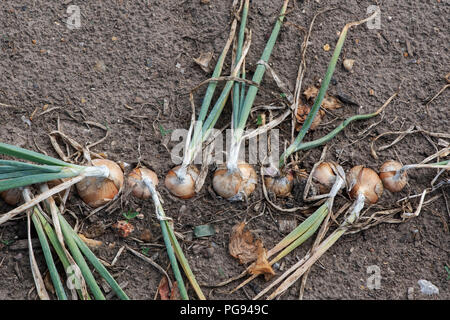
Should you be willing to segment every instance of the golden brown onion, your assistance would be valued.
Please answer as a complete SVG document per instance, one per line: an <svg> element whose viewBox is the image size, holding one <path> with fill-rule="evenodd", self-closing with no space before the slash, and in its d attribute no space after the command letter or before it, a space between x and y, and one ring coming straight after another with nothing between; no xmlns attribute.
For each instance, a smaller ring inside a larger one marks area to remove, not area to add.
<svg viewBox="0 0 450 320"><path fill-rule="evenodd" d="M238 166L238 170L233 171L229 171L225 164L221 166L215 171L213 178L213 189L223 198L231 200L241 200L243 195L248 196L255 190L257 179L256 173L252 166L246 163L240 163Z"/></svg>
<svg viewBox="0 0 450 320"><path fill-rule="evenodd" d="M287 172L287 173L283 175L279 175L274 177L270 176L265 176L264 179L266 187L269 191L274 193L277 197L288 197L291 193L293 186L294 182L294 178L292 173L291 172Z"/></svg>
<svg viewBox="0 0 450 320"><path fill-rule="evenodd" d="M318 187L320 194L325 194L329 192L333 186L336 180L336 175L333 169L335 164L331 162L322 162L314 171L312 179Z"/></svg>
<svg viewBox="0 0 450 320"><path fill-rule="evenodd" d="M199 175L198 169L194 166L189 166L184 179L180 180L177 175L177 171L181 168L181 166L177 166L170 170L167 175L165 179L165 185L170 192L174 195L178 197L183 199L187 199L192 198L195 194L195 182Z"/></svg>
<svg viewBox="0 0 450 320"><path fill-rule="evenodd" d="M0 192L0 197L8 204L12 206L16 206L22 199L22 191L18 188L12 188L14 189L10 189Z"/></svg>
<svg viewBox="0 0 450 320"><path fill-rule="evenodd" d="M406 185L408 180L406 170L401 175L397 175L397 172L404 166L400 162L393 160L388 160L382 164L379 171L380 171L379 175L383 183L384 187L388 190L392 192L398 192L402 190Z"/></svg>
<svg viewBox="0 0 450 320"><path fill-rule="evenodd" d="M360 193L365 197L365 201L373 204L377 202L381 196L383 192L383 185L380 178L376 172L370 168L366 168L361 165L359 165L352 168L347 175L347 181L349 188L349 194L351 198L356 199Z"/></svg>
<svg viewBox="0 0 450 320"><path fill-rule="evenodd" d="M92 166L106 166L109 170L109 175L107 178L101 177L88 177L76 184L78 193L83 201L91 207L96 208L105 204L114 199L121 189L123 185L124 179L123 173L120 167L113 161L105 159L96 159L92 160Z"/></svg>
<svg viewBox="0 0 450 320"><path fill-rule="evenodd" d="M143 179L146 177L150 179L155 186L157 186L159 182L158 178L155 172L149 169L142 167L138 168L134 168L128 175L127 180L127 184L131 191L134 197L141 199L147 199L151 197L151 194L147 186L144 184Z"/></svg>

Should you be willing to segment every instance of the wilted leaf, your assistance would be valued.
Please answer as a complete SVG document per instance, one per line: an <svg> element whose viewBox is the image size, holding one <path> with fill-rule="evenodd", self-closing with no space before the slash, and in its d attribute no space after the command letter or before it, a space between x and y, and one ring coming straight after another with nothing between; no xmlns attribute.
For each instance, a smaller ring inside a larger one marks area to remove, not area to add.
<svg viewBox="0 0 450 320"><path fill-rule="evenodd" d="M119 235L124 238L128 237L134 230L134 226L130 223L128 221L120 220L113 225L111 226L115 229L116 229Z"/></svg>
<svg viewBox="0 0 450 320"><path fill-rule="evenodd" d="M240 263L243 264L251 262L256 260L255 264L252 265L251 270L252 274L274 274L274 273L267 260L267 254L262 242L260 239L255 241L251 232L247 230L244 231L245 225L245 221L233 227L230 238L229 249L230 254L235 258L239 259Z"/></svg>
<svg viewBox="0 0 450 320"><path fill-rule="evenodd" d="M296 117L297 121L296 128L297 132L301 127L301 125L299 125L304 123L310 111L310 107L304 105L300 105L297 109ZM322 119L325 114L323 110L319 109L319 110L314 119L311 125L310 129L313 130L321 123Z"/></svg>
<svg viewBox="0 0 450 320"><path fill-rule="evenodd" d="M169 285L166 277L164 275L159 283L158 290L161 300L169 300L169 296L170 292Z"/></svg>
<svg viewBox="0 0 450 320"><path fill-rule="evenodd" d="M158 288L158 292L160 296L161 300L180 300L180 295L178 287L177 282L173 283L172 289L170 292L169 284L167 278L163 276L159 284Z"/></svg>
<svg viewBox="0 0 450 320"><path fill-rule="evenodd" d="M78 234L78 235L80 238L88 247L93 248L98 248L102 246L104 242L96 240L85 237L83 234Z"/></svg>
<svg viewBox="0 0 450 320"><path fill-rule="evenodd" d="M336 98L327 94L326 94L323 100L321 107L325 109L332 110L337 109L342 107L340 101ZM313 100L317 97L319 90L314 86L309 86L303 93L307 100Z"/></svg>
<svg viewBox="0 0 450 320"><path fill-rule="evenodd" d="M310 86L303 93L307 100L315 99L317 97L319 90L314 86Z"/></svg>
<svg viewBox="0 0 450 320"><path fill-rule="evenodd" d="M194 58L194 60L205 72L209 72L210 71L210 67L209 65L211 60L213 56L213 54L212 52L208 52L206 53L201 53L199 57L198 58Z"/></svg>
<svg viewBox="0 0 450 320"><path fill-rule="evenodd" d="M321 106L322 108L330 110L334 110L342 107L339 100L337 98L330 96L326 95L324 99Z"/></svg>
<svg viewBox="0 0 450 320"><path fill-rule="evenodd" d="M249 269L249 273L255 275L263 274L268 275L274 275L275 273L269 263L267 257L267 251L263 246L262 242L260 241L256 241L258 242L255 242L257 247L256 249L257 259L255 263Z"/></svg>

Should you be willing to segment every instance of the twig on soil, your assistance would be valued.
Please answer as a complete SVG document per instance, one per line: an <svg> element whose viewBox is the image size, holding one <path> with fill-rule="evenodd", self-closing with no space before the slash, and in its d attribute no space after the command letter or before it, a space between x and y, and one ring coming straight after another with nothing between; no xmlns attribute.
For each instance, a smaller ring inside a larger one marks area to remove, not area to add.
<svg viewBox="0 0 450 320"><path fill-rule="evenodd" d="M126 246L126 249L136 256L149 263L162 273L167 279L170 289L172 289L172 283L166 271L159 265L151 259L148 257L140 253L133 249L128 246Z"/></svg>

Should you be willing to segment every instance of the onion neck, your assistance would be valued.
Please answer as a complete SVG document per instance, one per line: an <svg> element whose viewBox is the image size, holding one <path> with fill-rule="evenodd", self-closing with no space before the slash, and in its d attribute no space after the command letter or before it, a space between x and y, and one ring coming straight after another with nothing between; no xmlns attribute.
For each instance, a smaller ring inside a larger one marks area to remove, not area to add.
<svg viewBox="0 0 450 320"><path fill-rule="evenodd" d="M110 171L108 167L104 165L100 166L95 166L87 167L82 171L83 175L87 177L91 177L108 178L110 174Z"/></svg>
<svg viewBox="0 0 450 320"><path fill-rule="evenodd" d="M364 193L359 193L357 198L351 208L350 214L348 215L343 224L343 227L349 226L359 219L359 215L364 206L365 198L366 197L362 194Z"/></svg>
<svg viewBox="0 0 450 320"><path fill-rule="evenodd" d="M229 157L226 165L229 172L234 172L238 170L238 164L239 152L242 140L241 135L237 134L237 136L233 135L233 140L230 147Z"/></svg>
<svg viewBox="0 0 450 320"><path fill-rule="evenodd" d="M153 201L155 206L155 210L157 218L161 221L166 219L165 213L162 206L157 192L155 186L152 181L152 180L147 177L144 177L143 180L144 185L147 187L150 192Z"/></svg>

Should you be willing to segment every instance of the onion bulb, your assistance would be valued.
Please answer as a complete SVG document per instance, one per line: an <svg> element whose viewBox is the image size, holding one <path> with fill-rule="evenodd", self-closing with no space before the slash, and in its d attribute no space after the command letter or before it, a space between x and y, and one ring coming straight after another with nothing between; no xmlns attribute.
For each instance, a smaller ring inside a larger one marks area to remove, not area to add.
<svg viewBox="0 0 450 320"><path fill-rule="evenodd" d="M379 175L383 183L384 187L388 190L392 192L398 192L402 190L406 185L408 180L406 171L400 173L403 166L400 162L393 160L388 160L382 164L379 171Z"/></svg>
<svg viewBox="0 0 450 320"><path fill-rule="evenodd" d="M271 176L265 176L264 179L266 187L269 191L273 193L278 197L288 197L291 193L293 187L294 181L294 176L290 171L285 174L281 174L273 177Z"/></svg>
<svg viewBox="0 0 450 320"><path fill-rule="evenodd" d="M124 179L123 173L120 167L115 162L105 159L92 159L92 165L97 167L106 166L109 171L108 177L87 177L75 185L76 186L78 193L83 201L91 207L96 208L105 204L114 199L121 189L123 185Z"/></svg>
<svg viewBox="0 0 450 320"><path fill-rule="evenodd" d="M14 189L10 189L0 192L0 197L8 204L12 206L16 206L22 199L22 191L18 188L12 188Z"/></svg>
<svg viewBox="0 0 450 320"><path fill-rule="evenodd" d="M349 194L352 199L357 199L361 194L364 198L365 202L373 204L377 202L381 196L383 192L383 185L381 180L377 173L373 170L365 167L361 165L359 165L352 168L347 175L347 182L348 186Z"/></svg>
<svg viewBox="0 0 450 320"><path fill-rule="evenodd" d="M243 162L238 164L236 170L230 170L224 165L220 166L215 172L213 178L213 189L222 197L229 200L242 200L244 195L246 197L250 195L255 189L257 181L257 175L252 166Z"/></svg>
<svg viewBox="0 0 450 320"><path fill-rule="evenodd" d="M195 194L195 181L197 180L199 173L196 167L191 165L187 169L184 177L180 177L176 174L180 174L179 170L183 166L177 166L169 171L165 179L165 185L170 192L174 195L178 197L183 199L187 199L192 198Z"/></svg>
<svg viewBox="0 0 450 320"><path fill-rule="evenodd" d="M321 162L316 168L313 173L312 179L314 183L318 188L320 194L325 194L329 192L333 186L336 180L336 172L335 174L336 168L334 162Z"/></svg>
<svg viewBox="0 0 450 320"><path fill-rule="evenodd" d="M130 189L132 193L136 198L143 199L147 199L151 197L150 191L143 181L145 177L149 178L155 186L158 185L158 178L155 172L149 169L142 167L138 168L134 168L128 175L127 180L127 184Z"/></svg>

